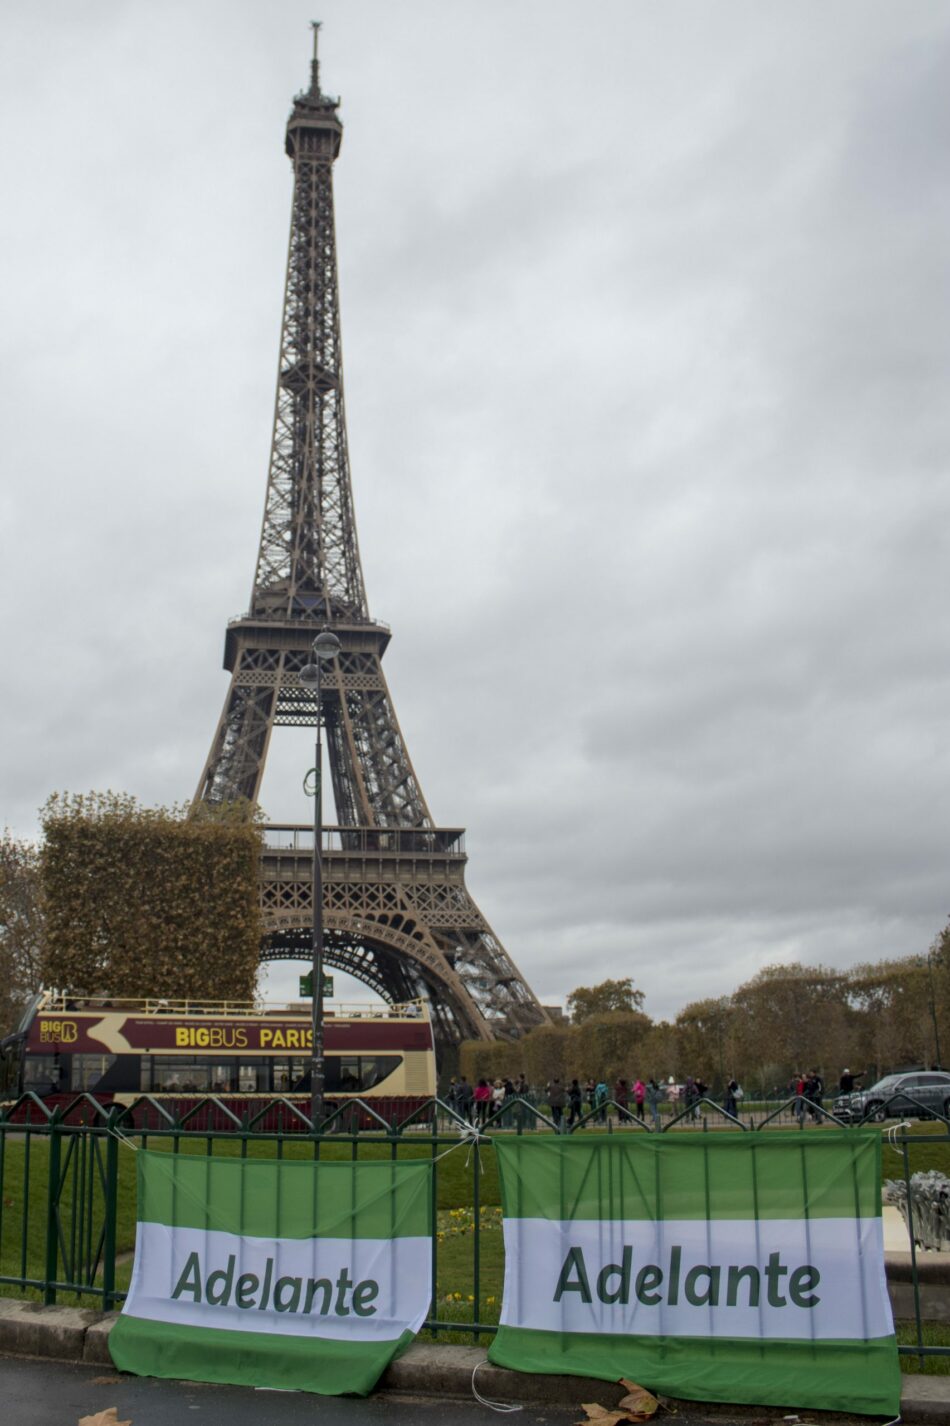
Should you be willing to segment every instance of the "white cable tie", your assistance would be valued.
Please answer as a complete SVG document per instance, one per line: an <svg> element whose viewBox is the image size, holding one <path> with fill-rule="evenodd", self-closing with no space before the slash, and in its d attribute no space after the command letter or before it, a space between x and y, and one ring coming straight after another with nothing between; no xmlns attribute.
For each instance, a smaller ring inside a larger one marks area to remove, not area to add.
<svg viewBox="0 0 950 1426"><path fill-rule="evenodd" d="M141 1146L134 1143L131 1138L126 1136L114 1125L109 1127L109 1132L121 1142L125 1144L134 1151L138 1152Z"/></svg>
<svg viewBox="0 0 950 1426"><path fill-rule="evenodd" d="M458 1122L457 1127L459 1135L459 1142L451 1146L435 1157L431 1162L437 1162L448 1155L454 1153L460 1148L467 1145L469 1149L469 1153L466 1159L466 1168L470 1161L472 1147L479 1143L491 1143L490 1139L485 1136L480 1135L476 1125ZM480 1159L480 1172L485 1173L484 1164Z"/></svg>
<svg viewBox="0 0 950 1426"><path fill-rule="evenodd" d="M902 1152L897 1146L896 1139L898 1132L902 1129L907 1129L913 1127L910 1121L905 1120L890 1125L885 1131L885 1137L887 1141L887 1145L896 1153Z"/></svg>
<svg viewBox="0 0 950 1426"><path fill-rule="evenodd" d="M478 1391L475 1385L475 1377L479 1368L489 1362L487 1357L481 1362L477 1363L472 1372L471 1387L474 1398L481 1404L497 1412L504 1414L519 1412L523 1410L523 1406L519 1404L496 1402L482 1396Z"/></svg>

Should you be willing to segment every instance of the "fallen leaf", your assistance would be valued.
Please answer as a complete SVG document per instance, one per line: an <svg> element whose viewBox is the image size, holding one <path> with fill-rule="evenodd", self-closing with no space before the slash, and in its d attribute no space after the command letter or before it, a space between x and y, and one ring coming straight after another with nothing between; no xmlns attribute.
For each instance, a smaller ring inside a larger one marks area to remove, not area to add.
<svg viewBox="0 0 950 1426"><path fill-rule="evenodd" d="M121 1422L117 1421L117 1407L111 1407L91 1415L85 1416L79 1419L78 1426L132 1426L131 1419Z"/></svg>
<svg viewBox="0 0 950 1426"><path fill-rule="evenodd" d="M583 1408L587 1414L587 1421L574 1424L577 1426L589 1426L589 1422L597 1422L599 1426L623 1426L631 1420L625 1411L609 1410L596 1403L584 1404Z"/></svg>
<svg viewBox="0 0 950 1426"><path fill-rule="evenodd" d="M95 1377L91 1381L90 1385L107 1385L118 1384L122 1379L116 1375L104 1375Z"/></svg>
<svg viewBox="0 0 950 1426"><path fill-rule="evenodd" d="M618 1410L625 1412L630 1421L640 1423L650 1421L657 1411L659 1406L658 1400L654 1395L638 1384L623 1378L620 1384L628 1389L628 1393L618 1404Z"/></svg>

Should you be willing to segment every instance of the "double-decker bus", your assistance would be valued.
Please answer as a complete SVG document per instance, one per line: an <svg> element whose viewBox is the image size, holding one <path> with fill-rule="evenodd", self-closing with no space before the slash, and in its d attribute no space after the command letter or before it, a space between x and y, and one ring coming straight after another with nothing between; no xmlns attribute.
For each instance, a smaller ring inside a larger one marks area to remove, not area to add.
<svg viewBox="0 0 950 1426"><path fill-rule="evenodd" d="M307 1113L310 1088L311 1011L309 1005L258 1006L248 1003L160 999L125 1000L104 996L73 995L45 990L34 999L16 1033L3 1040L3 1053L18 1060L17 1093L35 1093L48 1108L67 1105L86 1092L102 1104L132 1105L146 1095L177 1117L212 1095L236 1114L253 1116L269 1102L279 1098L298 1102ZM425 1000L396 1005L328 1006L324 1011L325 1091L328 1114L347 1100L363 1100L387 1120L405 1117L436 1095L436 1072L432 1028ZM146 1121L136 1110L135 1123Z"/></svg>

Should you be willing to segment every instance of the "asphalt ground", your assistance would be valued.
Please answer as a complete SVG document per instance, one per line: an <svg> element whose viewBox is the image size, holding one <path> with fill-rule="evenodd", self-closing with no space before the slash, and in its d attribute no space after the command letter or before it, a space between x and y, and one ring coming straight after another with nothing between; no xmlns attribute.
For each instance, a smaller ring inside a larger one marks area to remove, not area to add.
<svg viewBox="0 0 950 1426"><path fill-rule="evenodd" d="M2 1357L0 1361L0 1420L4 1426L75 1426L81 1418L115 1406L118 1422L131 1421L133 1426L186 1426L190 1420L209 1426L338 1426L411 1426L417 1422L457 1423L461 1426L495 1426L503 1418L496 1412L475 1402L379 1394L368 1398L321 1397L312 1394L141 1378L81 1364ZM565 1426L583 1414L572 1408L527 1408L516 1414L520 1426Z"/></svg>
<svg viewBox="0 0 950 1426"><path fill-rule="evenodd" d="M137 1426L186 1426L190 1420L208 1426L355 1426L496 1426L504 1419L520 1426L564 1426L586 1419L581 1407L525 1407L506 1416L469 1398L438 1398L380 1393L368 1398L341 1398L134 1377L87 1365L0 1356L0 1421L3 1426L76 1426L81 1418L115 1407L117 1420ZM728 1426L729 1414L699 1412L662 1413L654 1420L676 1426ZM790 1426L781 1413L764 1408L754 1426ZM832 1420L802 1411L800 1420ZM753 1426L753 1419L744 1413L741 1426Z"/></svg>

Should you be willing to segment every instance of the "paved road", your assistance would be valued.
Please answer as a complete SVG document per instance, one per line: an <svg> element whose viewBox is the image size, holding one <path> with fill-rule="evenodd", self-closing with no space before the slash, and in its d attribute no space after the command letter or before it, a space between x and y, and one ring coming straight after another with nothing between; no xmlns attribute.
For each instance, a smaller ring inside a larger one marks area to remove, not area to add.
<svg viewBox="0 0 950 1426"><path fill-rule="evenodd" d="M478 1403L379 1395L368 1399L320 1397L305 1393L264 1391L248 1388L176 1382L122 1375L103 1367L0 1357L0 1419L11 1426L75 1426L81 1417L115 1406L119 1422L131 1419L133 1426L186 1426L190 1421L208 1426L358 1426L412 1426L416 1423L457 1423L461 1426L495 1426L504 1418ZM583 1413L561 1408L527 1408L515 1416L521 1426L566 1426Z"/></svg>
<svg viewBox="0 0 950 1426"><path fill-rule="evenodd" d="M252 1426L380 1426L496 1426L507 1419L514 1426L568 1426L584 1417L580 1408L527 1407L506 1417L471 1400L378 1395L368 1399L328 1398L293 1392L286 1393L123 1376L105 1368L0 1356L0 1421L11 1426L76 1426L80 1418L116 1406L118 1421L131 1420L133 1426ZM711 1419L701 1412L666 1418L677 1426L702 1426ZM766 1408L756 1417L770 1424L775 1413ZM716 1426L728 1426L728 1416L715 1415ZM743 1426L752 1426L747 1415Z"/></svg>

